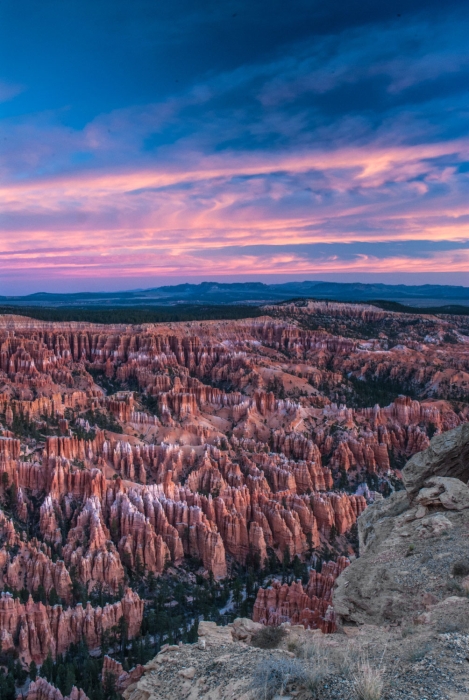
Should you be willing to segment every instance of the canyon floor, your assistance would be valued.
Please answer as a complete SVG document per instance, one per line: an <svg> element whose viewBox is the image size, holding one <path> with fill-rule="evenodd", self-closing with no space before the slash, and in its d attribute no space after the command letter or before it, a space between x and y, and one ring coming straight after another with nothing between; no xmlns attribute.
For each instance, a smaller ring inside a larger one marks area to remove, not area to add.
<svg viewBox="0 0 469 700"><path fill-rule="evenodd" d="M467 604L463 571L468 558L465 485L469 438L469 324L465 317L387 312L374 306L321 302L298 302L266 307L264 316L254 319L123 326L44 322L19 316L0 316L0 667L0 696L13 700L19 691L32 700L112 700L123 692L126 697L239 697L248 692L250 672L265 658L294 659L297 649L320 645L331 649L330 681L322 684L321 697L351 697L350 656L383 664L386 697L457 698L466 694ZM230 637L235 618L251 618L256 625L287 630L279 650L262 650ZM206 649L197 639L209 620ZM291 688L296 697L311 697L311 691ZM185 668L195 668L193 679L178 673ZM213 634L226 640L213 645Z"/></svg>

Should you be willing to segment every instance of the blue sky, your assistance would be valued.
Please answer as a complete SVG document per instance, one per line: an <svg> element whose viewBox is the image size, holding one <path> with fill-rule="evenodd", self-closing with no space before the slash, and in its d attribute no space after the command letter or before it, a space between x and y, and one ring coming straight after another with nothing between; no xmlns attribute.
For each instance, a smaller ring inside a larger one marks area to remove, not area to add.
<svg viewBox="0 0 469 700"><path fill-rule="evenodd" d="M0 7L0 293L129 288L201 279L253 280L322 279L469 284L469 54L467 47L469 12L468 2L263 2L114 1L6 0Z"/></svg>

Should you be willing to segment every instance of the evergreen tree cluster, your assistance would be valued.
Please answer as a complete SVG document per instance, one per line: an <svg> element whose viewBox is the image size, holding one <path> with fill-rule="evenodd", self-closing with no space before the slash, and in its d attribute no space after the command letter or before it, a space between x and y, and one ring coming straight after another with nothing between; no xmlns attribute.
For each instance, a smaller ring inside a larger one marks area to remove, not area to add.
<svg viewBox="0 0 469 700"><path fill-rule="evenodd" d="M117 694L114 688L109 688L107 695L101 682L102 662L102 657L97 659L91 657L85 641L84 640L77 644L73 644L64 655L58 655L54 662L50 653L41 666L39 674L61 691L64 696L69 695L73 686L82 688L90 700L117 700Z"/></svg>
<svg viewBox="0 0 469 700"><path fill-rule="evenodd" d="M8 306L0 306L0 314L12 314L25 316L44 321L62 322L75 321L104 324L132 324L181 322L203 320L241 319L261 316L264 312L260 307L248 305L177 304L176 306L117 307L85 308L70 307Z"/></svg>

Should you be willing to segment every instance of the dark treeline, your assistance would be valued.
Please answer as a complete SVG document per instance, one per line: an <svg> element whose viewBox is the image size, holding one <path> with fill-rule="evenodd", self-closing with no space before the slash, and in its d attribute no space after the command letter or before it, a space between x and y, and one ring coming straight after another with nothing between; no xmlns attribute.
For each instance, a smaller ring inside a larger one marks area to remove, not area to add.
<svg viewBox="0 0 469 700"><path fill-rule="evenodd" d="M448 315L469 315L469 306L453 304L438 306L413 307L406 304L402 304L398 302L383 300L376 300L378 301L357 302L374 305L384 310L410 314L427 315L439 315L443 314Z"/></svg>
<svg viewBox="0 0 469 700"><path fill-rule="evenodd" d="M359 379L353 376L348 378L347 406L354 408L365 408L379 404L379 406L386 406L393 402L398 396L403 395L413 398L418 398L415 389L408 383L404 384L390 378L376 378L372 376L367 376L363 379Z"/></svg>
<svg viewBox="0 0 469 700"><path fill-rule="evenodd" d="M0 314L14 314L18 316L26 316L42 321L61 322L74 321L88 323L121 324L138 325L144 323L169 323L189 321L202 321L235 320L245 318L255 318L266 313L260 306L237 305L185 304L179 304L175 306L119 307L60 307L56 308L36 306L0 306ZM390 301L354 302L349 303L372 304L386 311L397 311L407 314L431 315L440 314L451 314L461 316L469 315L469 306L440 306L420 308L409 306ZM285 302L277 305L280 311ZM317 328L316 322L311 330Z"/></svg>
<svg viewBox="0 0 469 700"><path fill-rule="evenodd" d="M190 304L182 303L171 306L140 306L60 307L0 305L0 314L11 314L25 316L44 321L57 322L73 321L106 324L131 324L181 322L205 320L232 320L257 317L264 314L262 306L242 304ZM385 310L415 315L469 315L469 306L457 305L450 305L427 307L415 307L387 300L364 300L316 299L307 297L278 302L270 302L270 306L277 307L281 311L283 305L292 303L305 304L309 301L318 301L336 303L371 304Z"/></svg>
<svg viewBox="0 0 469 700"><path fill-rule="evenodd" d="M122 307L78 308L61 307L57 308L43 307L32 307L0 306L0 314L12 314L30 317L41 321L60 322L67 322L72 321L105 324L132 324L182 322L204 320L232 320L257 317L264 313L259 307L243 305L212 305L180 304L176 306L166 307L159 306L126 308Z"/></svg>

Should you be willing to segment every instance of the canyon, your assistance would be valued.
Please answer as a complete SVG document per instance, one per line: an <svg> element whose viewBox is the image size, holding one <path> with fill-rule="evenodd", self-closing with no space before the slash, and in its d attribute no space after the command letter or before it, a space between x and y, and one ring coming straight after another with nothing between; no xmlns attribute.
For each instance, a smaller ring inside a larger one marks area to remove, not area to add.
<svg viewBox="0 0 469 700"><path fill-rule="evenodd" d="M265 316L235 321L203 321L132 326L47 322L19 316L0 316L0 651L25 665L58 662L76 645L84 643L89 651L103 656L108 671L121 676L131 670L116 667L145 640L148 653L192 627L198 612L185 613L202 589L213 592L212 612L228 621L242 610L262 625L292 624L332 634L341 625L333 598L334 587L355 564L359 549L357 519L404 491L403 467L410 458L428 449L431 440L467 426L469 415L469 330L464 317L419 315L389 312L371 305L299 301L264 308ZM30 685L30 697L54 696L42 678ZM152 616L176 619L170 631L151 627ZM80 688L73 700L92 694ZM182 581L188 593L173 593ZM164 601L157 598L162 590L171 592Z"/></svg>

